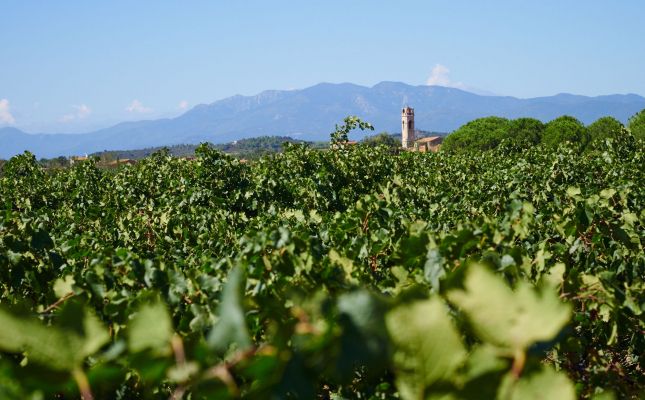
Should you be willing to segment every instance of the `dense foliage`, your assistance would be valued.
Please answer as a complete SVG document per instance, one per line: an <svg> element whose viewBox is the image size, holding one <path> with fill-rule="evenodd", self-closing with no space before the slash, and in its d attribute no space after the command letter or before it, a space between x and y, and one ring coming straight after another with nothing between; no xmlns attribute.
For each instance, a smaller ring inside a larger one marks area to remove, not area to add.
<svg viewBox="0 0 645 400"><path fill-rule="evenodd" d="M507 142L488 152L392 154L388 147L342 146L351 127L370 128L359 120L350 119L334 133L338 146L322 153L299 143L252 163L243 163L208 146L199 147L196 161L175 158L161 151L135 165L108 172L87 160L64 170L44 171L29 152L13 158L3 167L0 194L0 398L116 398L208 398L535 399L612 398L638 398L644 394L645 221L644 143L627 134L603 141L595 150L583 153L567 144L551 148L539 144L520 153L509 151Z"/></svg>
<svg viewBox="0 0 645 400"><path fill-rule="evenodd" d="M630 118L628 126L632 134L637 138L645 140L645 108L635 115Z"/></svg>
<svg viewBox="0 0 645 400"><path fill-rule="evenodd" d="M602 147L605 138L615 138L623 135L624 127L621 122L612 117L603 117L587 126L572 116L561 116L545 124L540 121L532 118L520 118L512 120L496 117L488 117L476 119L460 127L447 137L443 144L443 150L454 153L469 151L482 151L495 148L505 143L506 151L521 151L542 143L548 147L557 147L566 142L571 143L573 147L581 151L593 150L598 146ZM641 139L645 138L645 109L630 119L629 127L633 136Z"/></svg>
<svg viewBox="0 0 645 400"><path fill-rule="evenodd" d="M445 151L450 151L454 152L461 151L481 151L496 148L504 138L509 137L509 119L498 117L486 117L473 120L467 123L449 135L443 142L442 147Z"/></svg>
<svg viewBox="0 0 645 400"><path fill-rule="evenodd" d="M624 125L616 119L612 117L601 117L587 127L590 141L593 147L597 146L601 146L605 139L610 138L615 139L621 136L624 131Z"/></svg>
<svg viewBox="0 0 645 400"><path fill-rule="evenodd" d="M198 145L192 144L177 144L179 145L174 145L159 147L154 147L132 150L108 150L91 154L91 156L98 157L102 160L111 161L119 159L132 159L136 160L151 156L153 153L167 149L170 155L177 157L182 157L193 156Z"/></svg>
<svg viewBox="0 0 645 400"><path fill-rule="evenodd" d="M525 149L539 144L542 140L545 128L545 124L536 119L530 118L519 118L509 122L505 133L502 139L507 140L511 144L513 149Z"/></svg>
<svg viewBox="0 0 645 400"><path fill-rule="evenodd" d="M565 142L569 142L576 148L583 149L589 143L589 134L584 124L575 118L570 116L561 116L547 123L543 134L542 141L546 146L552 147L556 147Z"/></svg>
<svg viewBox="0 0 645 400"><path fill-rule="evenodd" d="M386 132L382 132L376 135L368 136L361 140L363 144L374 147L382 145L392 149L395 149L401 147L401 137L398 133L393 135Z"/></svg>
<svg viewBox="0 0 645 400"><path fill-rule="evenodd" d="M262 136L258 137L241 139L233 142L213 144L214 148L238 158L257 159L263 155L280 152L283 150L284 143L306 143L315 148L319 148L326 147L326 143L320 142L308 142L292 138L288 136ZM136 150L123 150L105 151L92 154L92 156L96 156L103 161L111 161L119 159L131 159L138 160L150 156L156 152L163 151L167 149L170 155L177 157L190 157L194 156L198 145L194 144L179 144L169 146L148 148Z"/></svg>

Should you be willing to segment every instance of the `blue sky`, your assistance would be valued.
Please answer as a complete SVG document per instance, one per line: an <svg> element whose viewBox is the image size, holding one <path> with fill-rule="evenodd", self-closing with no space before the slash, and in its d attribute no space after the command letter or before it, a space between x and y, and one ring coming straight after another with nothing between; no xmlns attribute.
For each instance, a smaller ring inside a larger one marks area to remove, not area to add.
<svg viewBox="0 0 645 400"><path fill-rule="evenodd" d="M639 0L557 0L417 1L395 2L357 0L313 2L281 1L178 1L63 1L0 0L0 127L10 125L32 132L79 132L102 127L121 121L174 116L193 106L237 94L252 95L264 90L302 88L321 82L350 82L370 86L386 79L418 85L430 83L521 97L544 96L564 92L588 95L627 93L645 94L645 1Z"/></svg>

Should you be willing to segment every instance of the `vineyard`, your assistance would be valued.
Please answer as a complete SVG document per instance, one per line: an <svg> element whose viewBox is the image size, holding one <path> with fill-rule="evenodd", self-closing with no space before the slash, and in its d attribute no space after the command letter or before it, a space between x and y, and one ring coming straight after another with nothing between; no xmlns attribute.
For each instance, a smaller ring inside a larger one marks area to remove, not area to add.
<svg viewBox="0 0 645 400"><path fill-rule="evenodd" d="M0 186L0 399L216 399L239 398L262 399L638 399L645 395L645 142L627 133L605 139L584 150L564 142L557 146L540 144L520 149L505 141L486 151L396 154L391 148L343 144L352 127L370 128L351 120L335 132L333 149L320 151L303 144L286 144L283 152L245 164L206 145L198 147L196 160L177 159L162 150L132 166L102 171L92 159L61 170L44 170L30 152L14 157L3 166Z"/></svg>

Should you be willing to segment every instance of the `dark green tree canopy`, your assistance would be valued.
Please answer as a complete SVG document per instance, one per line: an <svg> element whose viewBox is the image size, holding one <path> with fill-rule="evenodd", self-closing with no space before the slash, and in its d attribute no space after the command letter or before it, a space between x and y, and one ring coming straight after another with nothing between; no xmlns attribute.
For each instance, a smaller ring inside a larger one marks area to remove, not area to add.
<svg viewBox="0 0 645 400"><path fill-rule="evenodd" d="M512 150L519 150L526 149L540 143L546 126L541 121L531 118L521 118L514 120L508 120L504 118L496 117L488 117L471 121L458 129L446 138L443 147L445 150L453 152L467 150L487 150L498 147L503 141L508 144L507 149Z"/></svg>
<svg viewBox="0 0 645 400"><path fill-rule="evenodd" d="M452 152L457 152L467 150L487 150L497 147L501 141L507 136L509 120L505 118L491 116L491 117L480 118L469 122L456 130L445 139L442 148L447 151Z"/></svg>
<svg viewBox="0 0 645 400"><path fill-rule="evenodd" d="M623 130L624 126L621 122L614 118L609 116L607 116L598 119L587 127L591 143L595 143L600 142L607 138L616 138L621 135Z"/></svg>
<svg viewBox="0 0 645 400"><path fill-rule="evenodd" d="M519 118L509 122L508 126L507 135L508 141L515 147L525 149L538 144L541 142L545 127L544 123L534 118Z"/></svg>
<svg viewBox="0 0 645 400"><path fill-rule="evenodd" d="M577 119L571 116L561 116L547 123L544 133L542 141L544 144L550 147L556 147L564 142L570 142L585 147L589 140L587 128Z"/></svg>
<svg viewBox="0 0 645 400"><path fill-rule="evenodd" d="M641 139L645 139L645 108L630 118L628 126L633 136Z"/></svg>
<svg viewBox="0 0 645 400"><path fill-rule="evenodd" d="M365 137L362 141L365 144L372 146L384 145L390 148L396 148L401 146L401 141L396 138L397 137L392 135L387 132L378 133L380 134Z"/></svg>

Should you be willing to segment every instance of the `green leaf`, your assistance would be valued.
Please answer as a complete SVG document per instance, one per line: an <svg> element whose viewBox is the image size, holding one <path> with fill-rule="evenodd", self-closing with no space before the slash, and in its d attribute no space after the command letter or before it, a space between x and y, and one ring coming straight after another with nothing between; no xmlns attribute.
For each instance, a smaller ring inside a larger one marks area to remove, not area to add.
<svg viewBox="0 0 645 400"><path fill-rule="evenodd" d="M174 382L182 383L187 381L199 371L199 365L194 362L189 362L182 364L173 366L168 370L167 375L170 380Z"/></svg>
<svg viewBox="0 0 645 400"><path fill-rule="evenodd" d="M137 352L150 349L156 354L161 355L166 354L170 352L170 343L173 333L172 322L169 314L164 304L159 299L156 302L143 305L134 315L128 325L128 344L131 352Z"/></svg>
<svg viewBox="0 0 645 400"><path fill-rule="evenodd" d="M43 325L40 321L17 317L0 308L0 347L3 351L12 352L28 352L28 359L56 370L72 370L76 365L72 352L80 347L80 339L76 334L65 335L62 331Z"/></svg>
<svg viewBox="0 0 645 400"><path fill-rule="evenodd" d="M576 198L576 199L580 198L581 193L581 189L578 187L569 187L566 192L569 197Z"/></svg>
<svg viewBox="0 0 645 400"><path fill-rule="evenodd" d="M34 248L39 249L44 249L53 247L54 244L49 234L45 230L39 229L33 233L31 244Z"/></svg>
<svg viewBox="0 0 645 400"><path fill-rule="evenodd" d="M345 273L347 281L353 284L358 284L358 280L353 277L354 268L354 264L352 260L348 258L341 256L335 249L331 249L329 253L329 258L331 262L340 265Z"/></svg>
<svg viewBox="0 0 645 400"><path fill-rule="evenodd" d="M74 277L71 275L67 275L64 279L60 278L56 280L53 287L55 295L59 298L61 298L73 292L73 286L75 283Z"/></svg>
<svg viewBox="0 0 645 400"><path fill-rule="evenodd" d="M232 344L239 350L250 347L252 344L248 330L246 325L244 312L242 304L242 295L245 284L245 277L242 269L238 267L230 271L226 284L223 290L221 302L219 308L219 318L209 335L207 340L210 347L217 351L222 353L227 351Z"/></svg>
<svg viewBox="0 0 645 400"><path fill-rule="evenodd" d="M386 366L389 354L389 340L384 318L386 306L383 300L366 290L359 290L339 296L338 300L339 324L344 330L340 340L341 350L336 364L336 370L341 377L346 379L352 377L352 370L359 366L371 366L370 371L376 371Z"/></svg>
<svg viewBox="0 0 645 400"><path fill-rule="evenodd" d="M441 255L438 249L432 248L427 251L426 261L424 265L424 277L426 281L430 283L433 290L438 292L439 288L439 283L442 278L446 275L445 271L444 266L445 261Z"/></svg>
<svg viewBox="0 0 645 400"><path fill-rule="evenodd" d="M80 366L86 357L94 353L109 340L109 336L97 318L87 310L77 317L82 318L82 333L74 330L56 326L47 326L38 320L16 316L6 310L0 309L0 349L9 352L25 352L28 360L44 366L54 370L70 371Z"/></svg>
<svg viewBox="0 0 645 400"><path fill-rule="evenodd" d="M395 368L397 386L403 399L418 399L425 398L433 384L443 380L448 380L466 358L466 352L459 335L453 326L447 308L443 302L438 299L432 299L402 305L389 312L386 316L386 323L394 348L393 361Z"/></svg>
<svg viewBox="0 0 645 400"><path fill-rule="evenodd" d="M518 380L511 374L507 375L501 385L497 397L501 400L549 400L553 399L564 400L576 400L575 389L572 383L564 373L558 372L550 367L543 367L542 369L525 374Z"/></svg>
<svg viewBox="0 0 645 400"><path fill-rule="evenodd" d="M566 271L566 267L564 263L557 263L548 270L548 272L543 277L544 281L550 285L554 288L559 288L564 281L564 276Z"/></svg>
<svg viewBox="0 0 645 400"><path fill-rule="evenodd" d="M465 278L465 291L457 290L448 293L449 300L455 304L466 314L478 336L485 341L507 350L512 355L524 350L536 342L549 340L556 336L570 319L570 306L562 303L556 294L545 287L537 292L528 282L520 281L515 292L502 279L481 265L475 264L470 267Z"/></svg>
<svg viewBox="0 0 645 400"><path fill-rule="evenodd" d="M614 400L617 398L616 397L613 392L601 392L603 393L598 393L593 395L592 400Z"/></svg>
<svg viewBox="0 0 645 400"><path fill-rule="evenodd" d="M96 315L90 312L86 311L84 320L83 318L84 336L85 340L83 344L82 351L83 358L93 354L99 350L102 346L110 341L110 335Z"/></svg>
<svg viewBox="0 0 645 400"><path fill-rule="evenodd" d="M485 344L476 347L468 356L468 363L467 378L472 379L487 374L505 370L508 366L508 362L500 357L496 348L490 345Z"/></svg>

